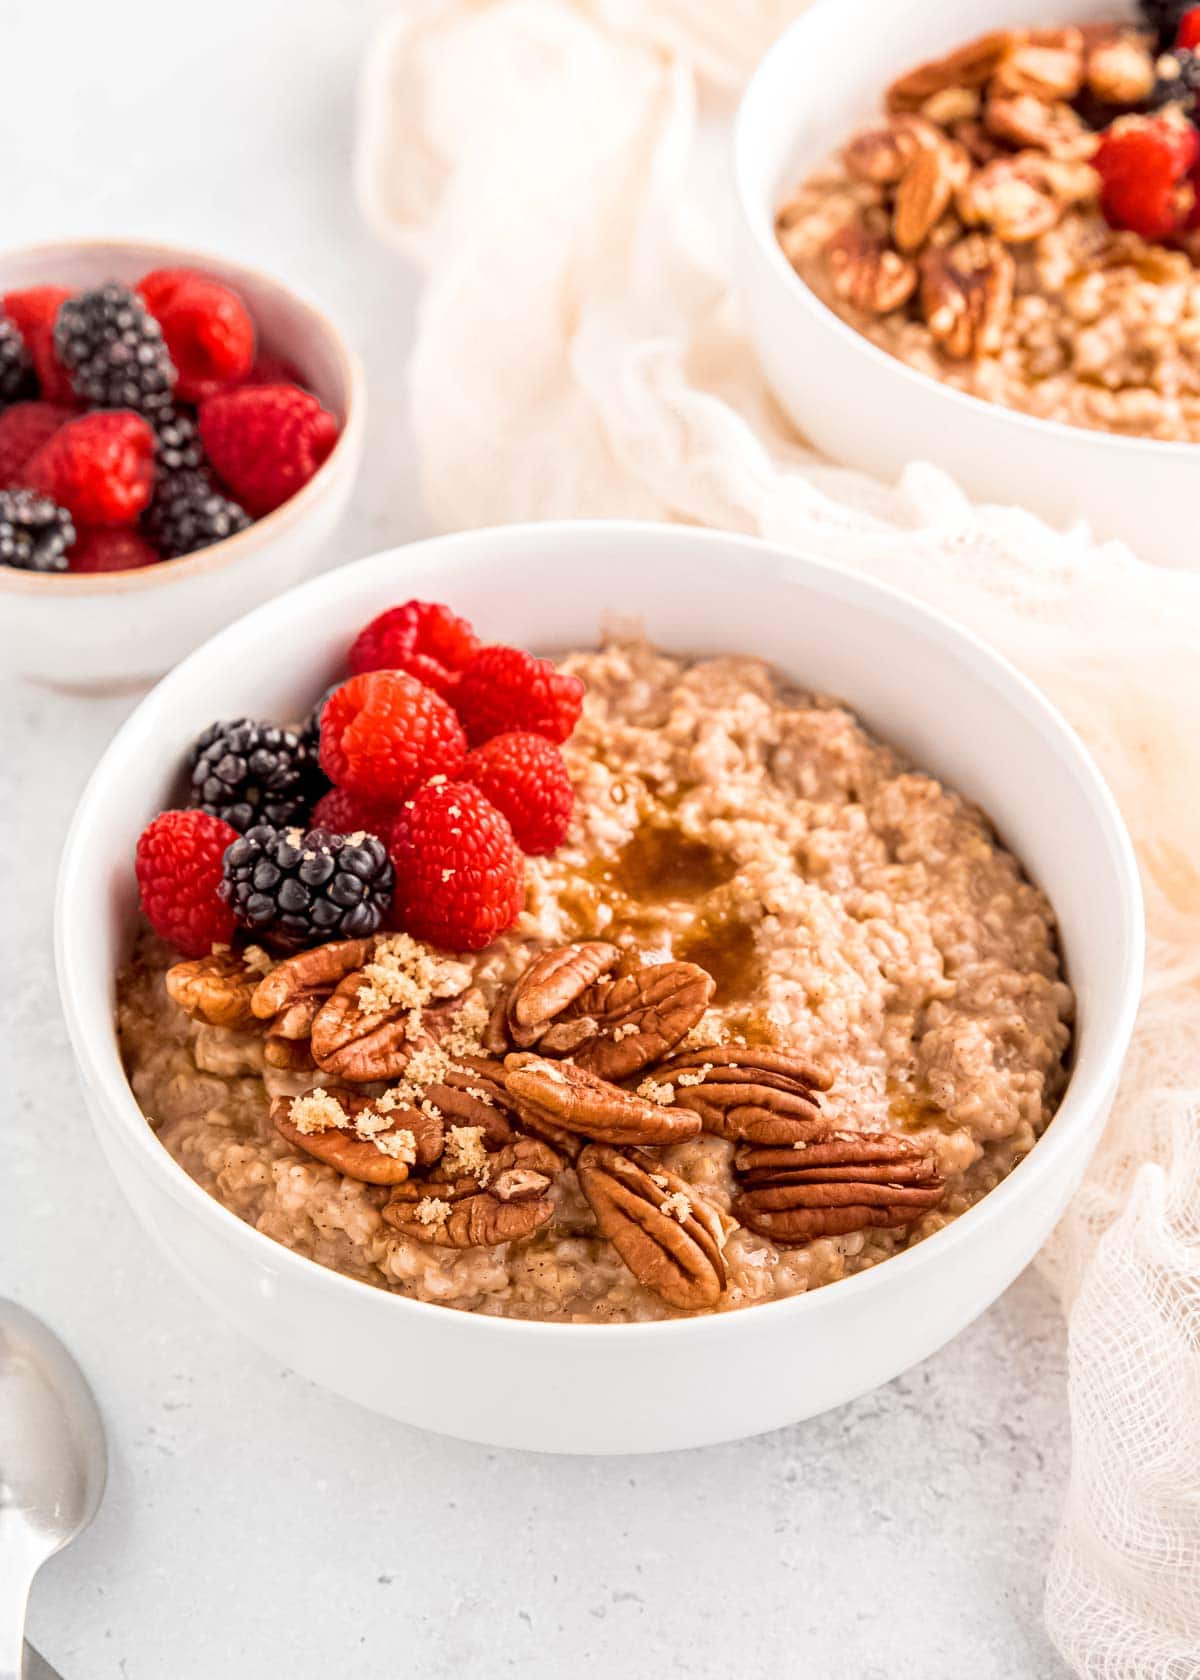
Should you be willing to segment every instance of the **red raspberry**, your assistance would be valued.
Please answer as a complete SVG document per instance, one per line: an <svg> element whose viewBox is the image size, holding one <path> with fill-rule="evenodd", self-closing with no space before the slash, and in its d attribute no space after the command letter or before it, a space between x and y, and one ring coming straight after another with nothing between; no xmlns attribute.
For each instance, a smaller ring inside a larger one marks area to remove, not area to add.
<svg viewBox="0 0 1200 1680"><path fill-rule="evenodd" d="M226 848L240 838L236 831L220 819L197 809L166 811L154 819L142 833L136 847L135 868L143 910L154 931L188 957L208 955L214 943L230 943L235 927L232 911L216 896L222 877L222 860Z"/></svg>
<svg viewBox="0 0 1200 1680"><path fill-rule="evenodd" d="M210 397L199 410L200 438L218 475L252 516L262 516L284 503L310 479L335 446L339 430L337 421L312 395L290 384L239 387Z"/></svg>
<svg viewBox="0 0 1200 1680"><path fill-rule="evenodd" d="M396 807L363 799L343 788L333 787L315 803L308 827L327 829L337 834L347 835L362 831L375 835L387 841L396 817Z"/></svg>
<svg viewBox="0 0 1200 1680"><path fill-rule="evenodd" d="M396 804L422 782L436 775L457 775L466 754L466 740L453 710L440 696L403 671L377 671L353 677L328 698L322 712L320 734L320 763L333 782L370 801Z"/></svg>
<svg viewBox="0 0 1200 1680"><path fill-rule="evenodd" d="M37 401L17 402L0 413L0 488L19 486L23 481L21 475L26 464L41 446L69 420L74 417L74 411L64 406Z"/></svg>
<svg viewBox="0 0 1200 1680"><path fill-rule="evenodd" d="M584 691L583 683L576 677L559 673L550 661L536 658L520 649L494 645L480 649L464 667L453 701L471 745L477 745L495 735L515 731L537 733L558 744L568 739L579 719Z"/></svg>
<svg viewBox="0 0 1200 1680"><path fill-rule="evenodd" d="M398 881L392 914L397 926L419 938L453 951L482 949L517 919L523 904L523 862L507 819L470 783L437 780L421 788L401 809L392 833L391 851Z"/></svg>
<svg viewBox="0 0 1200 1680"><path fill-rule="evenodd" d="M187 402L199 402L244 379L253 365L255 346L255 326L241 298L230 288L206 276L188 270L164 269L148 273L136 287L161 327L170 356L177 370L176 397Z"/></svg>
<svg viewBox="0 0 1200 1680"><path fill-rule="evenodd" d="M1185 11L1181 19L1175 44L1178 49L1193 50L1200 46L1200 6L1194 6Z"/></svg>
<svg viewBox="0 0 1200 1680"><path fill-rule="evenodd" d="M450 700L461 670L480 645L468 621L454 615L447 606L415 599L378 615L360 632L351 647L348 658L349 669L356 673L382 669L402 669Z"/></svg>
<svg viewBox="0 0 1200 1680"><path fill-rule="evenodd" d="M128 527L111 527L83 531L68 556L69 570L73 573L94 573L127 571L158 563L163 557L147 539Z"/></svg>
<svg viewBox="0 0 1200 1680"><path fill-rule="evenodd" d="M494 736L467 755L461 776L478 787L508 820L519 846L528 855L545 855L555 850L566 837L574 804L574 791L560 750L539 734L513 732Z"/></svg>
<svg viewBox="0 0 1200 1680"><path fill-rule="evenodd" d="M74 403L75 398L69 377L56 356L53 339L54 322L59 308L72 294L66 287L44 285L6 293L3 298L4 311L18 328L33 359L42 398L48 402Z"/></svg>
<svg viewBox="0 0 1200 1680"><path fill-rule="evenodd" d="M1092 161L1101 178L1101 207L1110 226L1131 230L1150 241L1165 239L1183 230L1196 199L1187 178L1200 153L1200 137L1193 127L1163 118L1131 116L1118 119L1104 134Z"/></svg>
<svg viewBox="0 0 1200 1680"><path fill-rule="evenodd" d="M261 350L241 384L249 386L256 386L283 383L305 388L303 378L293 364L281 357Z"/></svg>
<svg viewBox="0 0 1200 1680"><path fill-rule="evenodd" d="M24 482L66 507L79 526L105 526L132 523L150 501L154 475L154 434L145 419L129 410L98 410L76 417L60 428L31 458L24 471Z"/></svg>

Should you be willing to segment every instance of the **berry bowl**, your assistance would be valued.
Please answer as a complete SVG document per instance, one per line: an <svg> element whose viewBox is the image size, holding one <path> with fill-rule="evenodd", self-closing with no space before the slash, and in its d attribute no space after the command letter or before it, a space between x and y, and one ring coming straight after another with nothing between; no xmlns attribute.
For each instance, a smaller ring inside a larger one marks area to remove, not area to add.
<svg viewBox="0 0 1200 1680"><path fill-rule="evenodd" d="M361 1404L411 1424L494 1445L568 1453L641 1452L694 1446L766 1431L847 1401L926 1358L988 1306L1038 1251L1078 1183L1105 1122L1132 1027L1141 984L1143 931L1139 882L1130 843L1109 791L1079 740L1026 679L962 629L899 594L797 553L729 534L635 524L582 522L501 528L430 540L368 558L287 593L225 630L170 674L138 708L109 747L80 803L64 854L57 899L56 952L63 1005L88 1107L109 1163L139 1221L207 1303L271 1357ZM844 698L903 753L985 808L1054 906L1077 1016L1063 1099L1039 1142L976 1206L883 1263L810 1292L741 1309L651 1323L539 1322L461 1311L373 1287L301 1256L233 1215L183 1171L147 1123L124 1072L114 1021L117 973L128 957L138 920L132 860L139 834L175 795L180 756L219 706L259 717L299 718L333 677L358 627L407 594L447 601L493 636L548 654L593 646L616 614L665 650L702 656L742 650L768 660L784 676Z"/></svg>
<svg viewBox="0 0 1200 1680"><path fill-rule="evenodd" d="M833 311L796 273L776 238L775 217L793 189L882 111L885 90L900 75L989 31L1031 25L1070 25L1137 16L1133 5L1103 6L1096 0L1045 0L1040 8L1024 0L939 0L906 9L884 29L875 0L819 0L769 50L744 95L736 123L737 267L745 315L764 373L790 418L826 455L891 481L912 461L927 460L947 469L975 499L1026 507L1061 528L1085 519L1099 538L1120 538L1148 561L1178 567L1195 565L1189 497L1197 462L1197 445L1090 429L1010 408L954 388L880 348Z"/></svg>
<svg viewBox="0 0 1200 1680"><path fill-rule="evenodd" d="M152 271L194 270L237 293L255 324L258 354L294 373L339 427L336 441L310 478L287 500L219 541L208 531L208 546L132 569L40 572L0 564L0 659L6 669L47 685L83 692L134 689L151 681L224 624L317 569L348 503L362 452L365 416L365 384L357 359L330 318L280 280L222 258L154 243L99 239L45 244L0 255L0 295L51 284L78 293L113 280L129 287ZM127 423L142 431L141 422L127 415ZM105 407L116 399L101 395Z"/></svg>

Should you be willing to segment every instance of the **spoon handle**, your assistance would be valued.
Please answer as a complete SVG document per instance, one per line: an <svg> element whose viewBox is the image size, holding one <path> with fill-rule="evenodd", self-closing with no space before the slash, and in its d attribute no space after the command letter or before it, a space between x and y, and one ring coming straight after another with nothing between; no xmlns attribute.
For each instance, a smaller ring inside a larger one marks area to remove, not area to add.
<svg viewBox="0 0 1200 1680"><path fill-rule="evenodd" d="M30 1556L28 1547L22 1544L23 1535L4 1534L4 1525L0 1522L0 1680L22 1680L23 1670L24 1630L29 1596L34 1576L44 1558Z"/></svg>

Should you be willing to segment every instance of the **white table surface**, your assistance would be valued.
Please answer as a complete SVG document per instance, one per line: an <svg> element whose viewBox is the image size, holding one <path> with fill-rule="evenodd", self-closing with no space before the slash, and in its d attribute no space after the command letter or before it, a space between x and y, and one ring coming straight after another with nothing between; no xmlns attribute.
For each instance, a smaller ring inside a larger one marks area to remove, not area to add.
<svg viewBox="0 0 1200 1680"><path fill-rule="evenodd" d="M1029 1274L978 1324L910 1375L832 1416L738 1445L652 1459L563 1460L484 1450L409 1430L355 1409L270 1363L195 1298L136 1226L91 1139L60 1018L51 961L51 898L59 844L85 776L132 701L57 697L1 678L0 810L8 979L0 1014L6 1106L0 1192L0 1285L59 1328L93 1380L110 1429L110 1489L93 1530L44 1572L35 1592L30 1635L68 1680L368 1680L566 1676L844 1676L851 1680L1054 1680L1066 1673L1041 1631L1041 1583L1068 1467L1063 1328L1045 1287ZM145 0L119 7L9 0L4 19L8 76L0 113L6 243L87 231L143 233L220 249L300 279L340 314L367 360L373 414L361 492L331 564L424 530L403 417L404 357L412 326L415 282L358 224L348 186L355 72L382 0L208 0L196 8Z"/></svg>

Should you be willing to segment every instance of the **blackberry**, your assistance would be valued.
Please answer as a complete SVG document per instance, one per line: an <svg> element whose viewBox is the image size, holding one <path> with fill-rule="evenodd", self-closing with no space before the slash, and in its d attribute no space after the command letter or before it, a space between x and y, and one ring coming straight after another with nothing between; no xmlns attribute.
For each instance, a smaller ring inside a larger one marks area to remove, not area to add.
<svg viewBox="0 0 1200 1680"><path fill-rule="evenodd" d="M155 462L158 473L164 476L199 469L205 465L205 454L199 438L195 410L183 405L171 404L154 414L153 427L155 437Z"/></svg>
<svg viewBox="0 0 1200 1680"><path fill-rule="evenodd" d="M70 514L49 497L28 489L0 490L0 564L28 571L48 573L68 570L67 552L76 540L76 531Z"/></svg>
<svg viewBox="0 0 1200 1680"><path fill-rule="evenodd" d="M1139 9L1149 28L1155 33L1159 50L1169 50L1176 40L1183 15L1196 0L1139 0Z"/></svg>
<svg viewBox="0 0 1200 1680"><path fill-rule="evenodd" d="M1195 110L1200 87L1200 56L1193 50L1176 49L1159 60L1160 69L1170 66L1173 74L1159 74L1147 102L1149 110L1157 110L1171 104L1180 104L1189 115Z"/></svg>
<svg viewBox="0 0 1200 1680"><path fill-rule="evenodd" d="M340 679L325 690L299 731L301 739L307 743L315 758L319 752L321 720L325 706L332 695L343 683L346 679Z"/></svg>
<svg viewBox="0 0 1200 1680"><path fill-rule="evenodd" d="M170 406L176 375L158 323L148 312L141 298L127 287L112 280L95 289L75 294L61 305L55 321L54 347L77 396L93 407L129 408L150 417Z"/></svg>
<svg viewBox="0 0 1200 1680"><path fill-rule="evenodd" d="M175 558L215 544L245 529L252 521L240 505L221 493L209 475L200 469L162 474L150 505L143 516L143 527L165 558Z"/></svg>
<svg viewBox="0 0 1200 1680"><path fill-rule="evenodd" d="M394 869L383 842L371 835L348 837L317 828L304 833L298 827L283 830L263 825L254 827L228 848L223 861L223 880L218 891L240 924L279 949L293 950L338 939L366 937L379 929L390 907L395 887Z"/></svg>
<svg viewBox="0 0 1200 1680"><path fill-rule="evenodd" d="M303 820L321 791L315 758L307 744L290 730L242 718L212 724L194 741L188 752L189 804L220 818L241 833L263 823L282 829Z"/></svg>
<svg viewBox="0 0 1200 1680"><path fill-rule="evenodd" d="M32 361L22 336L15 324L7 316L0 313L0 402L12 402L33 394L36 386Z"/></svg>

